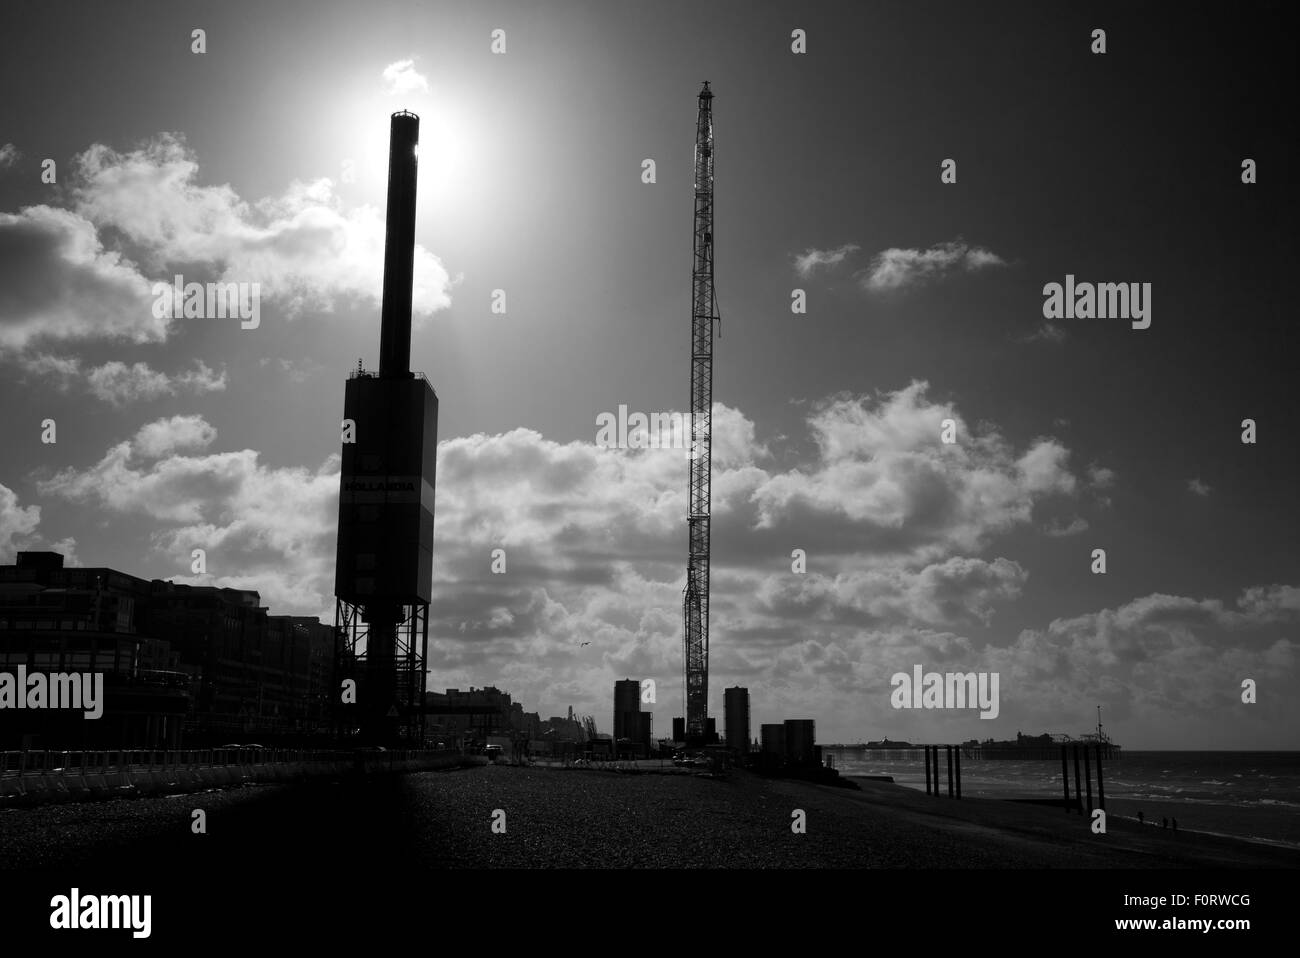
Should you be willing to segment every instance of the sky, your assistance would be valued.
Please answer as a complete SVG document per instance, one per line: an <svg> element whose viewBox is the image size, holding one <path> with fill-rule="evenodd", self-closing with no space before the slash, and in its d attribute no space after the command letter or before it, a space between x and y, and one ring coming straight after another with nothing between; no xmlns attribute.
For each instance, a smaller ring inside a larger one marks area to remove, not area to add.
<svg viewBox="0 0 1300 958"><path fill-rule="evenodd" d="M430 688L496 685L545 717L573 708L609 730L616 679L654 679L657 736L680 714L687 461L678 450L599 447L600 415L681 411L688 407L693 136L701 81L715 92L716 276L722 335L715 344L710 713L722 718L723 687L749 688L752 723L814 718L820 742L943 741L1090 730L1099 704L1109 733L1128 748L1296 748L1300 575L1293 375L1295 64L1279 4L1233 5L660 2L378 3L13 3L0 14L0 562L22 549L59 549L71 564L109 566L142 576L256 589L272 613L332 616L343 384L350 368L377 366L389 114L403 108L421 115L412 367L427 375L440 401ZM1000 711L893 708L892 675L924 670L999 674ZM260 321L156 315L154 283L258 283ZM1045 286L1068 280L1148 288L1149 320L1045 315ZM205 549L207 573L192 573L192 549Z"/></svg>

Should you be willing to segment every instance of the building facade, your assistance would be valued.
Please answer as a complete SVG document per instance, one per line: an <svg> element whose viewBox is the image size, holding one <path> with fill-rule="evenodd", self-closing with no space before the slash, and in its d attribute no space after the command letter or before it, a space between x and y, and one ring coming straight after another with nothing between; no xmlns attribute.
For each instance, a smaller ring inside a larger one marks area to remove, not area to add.
<svg viewBox="0 0 1300 958"><path fill-rule="evenodd" d="M66 568L61 553L20 552L13 565L0 565L0 669L13 673L21 665L29 672L103 672L106 692L103 718L93 720L28 711L0 713L0 741L9 747L76 747L137 748L301 742L325 735L334 630L313 617L269 616L256 592L144 579L104 567Z"/></svg>

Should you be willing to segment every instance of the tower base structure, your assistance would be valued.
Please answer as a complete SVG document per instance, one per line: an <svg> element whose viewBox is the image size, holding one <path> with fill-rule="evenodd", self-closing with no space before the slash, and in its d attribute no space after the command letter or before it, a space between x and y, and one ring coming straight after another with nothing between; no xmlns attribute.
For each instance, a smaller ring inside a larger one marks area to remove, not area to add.
<svg viewBox="0 0 1300 958"><path fill-rule="evenodd" d="M428 640L428 603L365 606L338 599L336 603L336 642L334 668L337 689L335 733L342 745L418 748L425 746L425 710L424 694Z"/></svg>

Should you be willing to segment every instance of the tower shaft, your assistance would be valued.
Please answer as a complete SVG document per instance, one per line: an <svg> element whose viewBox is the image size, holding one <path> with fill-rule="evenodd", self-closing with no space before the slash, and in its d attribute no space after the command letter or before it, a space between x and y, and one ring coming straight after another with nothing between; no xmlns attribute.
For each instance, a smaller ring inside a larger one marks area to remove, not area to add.
<svg viewBox="0 0 1300 958"><path fill-rule="evenodd" d="M334 699L339 735L368 744L420 743L423 739L429 602L431 597L438 399L427 379L410 371L411 323L419 118L403 110L391 116L389 177L378 373L357 369L345 384L344 421L352 427L343 437L335 584L337 633L335 661L336 679L354 681L354 699Z"/></svg>
<svg viewBox="0 0 1300 958"><path fill-rule="evenodd" d="M713 188L714 166L711 100L713 96L706 81L699 95L694 167L694 206L691 355L691 429L688 492L688 562L684 601L684 678L686 701L685 730L688 744L703 744L707 736L709 620L711 433L713 340L717 315L714 282L713 235Z"/></svg>
<svg viewBox="0 0 1300 958"><path fill-rule="evenodd" d="M413 283L419 118L413 114L402 111L391 116L383 290L381 313L381 337L379 371L382 378L410 378L411 314L413 295Z"/></svg>

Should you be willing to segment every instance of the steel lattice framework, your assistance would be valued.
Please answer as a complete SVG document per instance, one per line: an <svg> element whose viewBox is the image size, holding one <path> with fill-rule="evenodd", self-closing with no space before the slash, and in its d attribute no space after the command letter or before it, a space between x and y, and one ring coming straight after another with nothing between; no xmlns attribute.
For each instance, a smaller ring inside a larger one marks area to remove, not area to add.
<svg viewBox="0 0 1300 958"><path fill-rule="evenodd" d="M385 732L387 741L413 748L423 747L424 695L428 640L428 602L381 607L380 612L336 598L336 640L334 669L337 683L350 678L358 683L358 703L378 703L378 709L350 706L336 707L336 735L350 741L357 730L372 732L376 721Z"/></svg>
<svg viewBox="0 0 1300 958"><path fill-rule="evenodd" d="M691 367L691 426L688 495L688 529L689 537L687 579L684 591L684 681L686 693L685 728L688 744L705 744L707 733L709 621L712 366L714 329L717 315L714 281L713 232L714 207L713 202L714 157L711 102L713 97L706 80L699 95L694 168L694 222L693 245Z"/></svg>

